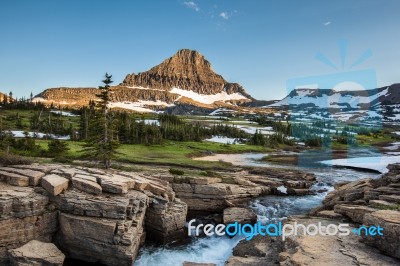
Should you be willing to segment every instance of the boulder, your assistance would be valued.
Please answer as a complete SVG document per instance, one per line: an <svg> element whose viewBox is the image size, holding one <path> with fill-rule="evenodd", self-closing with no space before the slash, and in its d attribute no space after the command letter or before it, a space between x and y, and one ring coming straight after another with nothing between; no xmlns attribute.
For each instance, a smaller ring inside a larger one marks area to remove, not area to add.
<svg viewBox="0 0 400 266"><path fill-rule="evenodd" d="M100 185L103 191L106 192L116 194L125 194L127 193L129 189L134 188L135 183L134 180L129 179L125 177L118 175L114 175L110 177L108 176L103 176L99 177L99 179Z"/></svg>
<svg viewBox="0 0 400 266"><path fill-rule="evenodd" d="M40 184L40 181L43 176L45 176L45 174L44 172L28 169L21 169L9 167L4 167L3 166L2 171L7 171L12 173L19 174L25 176L27 176L29 179L29 185L32 186L36 186Z"/></svg>
<svg viewBox="0 0 400 266"><path fill-rule="evenodd" d="M369 203L370 206L373 207L380 209L383 208L392 208L397 206L395 205L397 204L393 203L383 200L370 200Z"/></svg>
<svg viewBox="0 0 400 266"><path fill-rule="evenodd" d="M0 180L4 180L7 183L11 185L23 187L29 186L29 177L18 174L13 173L6 171L0 170Z"/></svg>
<svg viewBox="0 0 400 266"><path fill-rule="evenodd" d="M377 211L379 210L377 209L365 206L353 205L343 204L339 204L341 205L335 205L334 209L335 213L338 213L350 218L352 221L360 224L363 223L364 216L365 214Z"/></svg>
<svg viewBox="0 0 400 266"><path fill-rule="evenodd" d="M36 240L32 240L20 248L7 250L10 260L12 266L62 266L64 262L65 256L53 243L44 243Z"/></svg>
<svg viewBox="0 0 400 266"><path fill-rule="evenodd" d="M59 194L68 189L69 180L63 177L54 174L50 174L43 177L41 181L41 186L48 192L52 195L55 196Z"/></svg>
<svg viewBox="0 0 400 266"><path fill-rule="evenodd" d="M112 266L116 265L131 266L136 257L144 236L143 227L147 204L147 196L139 192L132 191L125 195L126 199L119 197L116 199L109 199L105 197L89 195L87 198L81 198L81 192L68 195L65 198L60 204L65 203L69 205L61 209L62 211L59 216L60 231L57 234L56 240L59 245L70 257L90 262L96 262ZM97 210L103 200L104 205ZM76 202L77 204L76 208L72 208Z"/></svg>
<svg viewBox="0 0 400 266"><path fill-rule="evenodd" d="M96 182L96 178L90 178L87 176L79 175L77 175L72 178L72 183L73 187L82 191L92 194L98 195L102 193L102 189L100 185Z"/></svg>
<svg viewBox="0 0 400 266"><path fill-rule="evenodd" d="M188 209L187 205L183 202L176 198L173 202L169 202L161 198L157 198L152 200L146 214L146 228L147 238L156 242L164 244L169 242L173 242L182 240L187 237L184 230Z"/></svg>
<svg viewBox="0 0 400 266"><path fill-rule="evenodd" d="M251 209L245 208L233 207L228 208L224 209L223 214L223 223L226 224L233 223L237 222L241 224L253 224L257 222L257 216Z"/></svg>
<svg viewBox="0 0 400 266"><path fill-rule="evenodd" d="M240 265L246 265L250 266L257 265L262 266L267 265L279 265L279 254L282 250L283 245L281 241L275 237L270 237L258 235L249 240L241 240L238 244L233 250L233 255L228 260L225 265L233 266Z"/></svg>
<svg viewBox="0 0 400 266"><path fill-rule="evenodd" d="M333 206L340 203L351 203L355 201L355 200L364 199L365 194L372 190L374 187L374 181L371 179L364 179L348 183L337 188L337 190L330 192L323 201L325 208L329 209L333 209Z"/></svg>
<svg viewBox="0 0 400 266"><path fill-rule="evenodd" d="M46 242L50 242L57 229L57 212L49 208L49 198L45 195L35 193L36 189L28 187L17 187L0 183L0 265L8 265L9 258L6 250L18 248L32 240L38 240Z"/></svg>
<svg viewBox="0 0 400 266"><path fill-rule="evenodd" d="M383 236L363 236L366 243L377 248L382 251L386 254L394 257L400 259L400 211L388 210L380 210L365 215L364 220L364 224L367 226L379 226L383 228Z"/></svg>
<svg viewBox="0 0 400 266"><path fill-rule="evenodd" d="M324 210L319 212L318 211L315 215L315 216L331 219L340 219L344 218L342 214L336 213L332 210Z"/></svg>
<svg viewBox="0 0 400 266"><path fill-rule="evenodd" d="M226 261L225 266L268 266L279 265L278 263L272 262L270 258L264 257L244 257L232 256Z"/></svg>
<svg viewBox="0 0 400 266"><path fill-rule="evenodd" d="M398 204L400 204L400 195L379 195L379 199L382 200Z"/></svg>

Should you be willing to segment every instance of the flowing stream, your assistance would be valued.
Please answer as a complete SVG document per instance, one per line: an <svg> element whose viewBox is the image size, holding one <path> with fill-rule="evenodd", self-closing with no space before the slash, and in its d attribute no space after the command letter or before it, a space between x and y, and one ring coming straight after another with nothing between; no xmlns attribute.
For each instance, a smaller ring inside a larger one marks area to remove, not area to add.
<svg viewBox="0 0 400 266"><path fill-rule="evenodd" d="M275 196L271 195L256 198L250 202L250 206L258 216L258 220L264 223L275 222L285 219L289 216L294 215L305 214L311 209L320 205L327 193L332 190L335 183L345 181L352 181L363 178L377 178L380 174L376 173L359 171L341 168L321 167L304 167L298 166L278 165L259 161L267 154L251 153L246 154L220 154L199 158L197 159L215 161L222 160L240 166L277 167L297 169L315 174L317 181L311 188L316 191L315 195L299 196ZM224 263L232 254L232 250L243 237L233 237L235 238L211 236L213 237L201 237L193 238L189 244L177 246L158 246L146 245L141 248L139 255L134 265L137 266L151 266L155 265L172 266L181 265L185 261L209 263L214 263L218 265L224 265ZM369 152L364 152L365 156L371 155ZM319 193L317 191L325 191Z"/></svg>

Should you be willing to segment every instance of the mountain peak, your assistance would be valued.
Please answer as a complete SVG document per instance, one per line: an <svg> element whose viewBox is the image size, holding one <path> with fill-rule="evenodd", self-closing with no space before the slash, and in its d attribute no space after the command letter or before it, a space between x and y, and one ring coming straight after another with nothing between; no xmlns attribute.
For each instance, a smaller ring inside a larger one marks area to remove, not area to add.
<svg viewBox="0 0 400 266"><path fill-rule="evenodd" d="M216 74L211 68L211 64L207 61L203 55L196 51L187 49L182 49L175 54L171 57L165 60L160 64L147 71L158 75L165 76L183 78L191 78L193 77L201 80L211 78L216 78L223 82L226 82L221 76Z"/></svg>
<svg viewBox="0 0 400 266"><path fill-rule="evenodd" d="M210 63L208 62L202 54L195 50L185 49L181 49L169 59L179 62L183 64L201 64L207 66L207 67L211 67Z"/></svg>
<svg viewBox="0 0 400 266"><path fill-rule="evenodd" d="M249 99L252 99L239 84L227 82L223 77L212 70L210 62L206 60L204 56L195 50L185 49L181 49L171 57L166 59L160 64L144 72L136 74L128 74L124 80L120 85L131 87L142 87L161 90L170 91L174 88L195 92L199 94L208 95L218 94L223 92L228 94L237 93L241 94Z"/></svg>
<svg viewBox="0 0 400 266"><path fill-rule="evenodd" d="M205 57L196 50L186 49L179 49L176 54L173 56L171 57L194 57L192 58L200 57L204 58Z"/></svg>

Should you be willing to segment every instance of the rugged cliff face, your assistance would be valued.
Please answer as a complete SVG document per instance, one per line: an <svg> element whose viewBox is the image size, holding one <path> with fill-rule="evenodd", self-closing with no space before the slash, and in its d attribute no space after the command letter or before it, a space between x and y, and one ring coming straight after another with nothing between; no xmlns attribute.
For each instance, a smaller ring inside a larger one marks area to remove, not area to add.
<svg viewBox="0 0 400 266"><path fill-rule="evenodd" d="M99 169L57 164L32 164L0 167L0 265L6 265L9 259L26 259L16 257L20 247L33 240L38 240L46 243L54 242L67 258L72 258L109 265L132 265L144 239L151 240L163 244L184 239L188 235L184 232L187 215L210 214L218 221L229 218L236 220L239 214L248 220L247 213L231 207L245 205L253 197L268 194L278 194L277 187L284 185L288 188L288 194L308 194L310 188L315 179L313 175L300 172L274 169L267 172L255 168L253 174L247 171L240 171L221 173L221 177L215 178L208 177L174 176L158 167L156 175L153 170L140 172L126 172L115 170L106 171ZM222 182L228 178L230 182Z"/></svg>
<svg viewBox="0 0 400 266"><path fill-rule="evenodd" d="M216 94L224 91L228 94L239 93L248 98L251 98L239 84L227 82L223 77L212 70L211 65L199 52L187 49L183 49L178 51L175 55L165 60L160 64L145 72L137 74L128 74L121 85L126 86L138 86L147 88L160 89L169 91L174 87L207 95Z"/></svg>
<svg viewBox="0 0 400 266"><path fill-rule="evenodd" d="M50 104L52 103L57 106L79 107L88 105L90 100L99 100L96 95L100 93L99 89L95 88L69 88L63 87L61 88L52 88L46 90L33 99L35 101L42 102L46 104ZM156 105L163 102L161 105L167 106L173 103L177 100L179 96L165 91L145 90L118 86L113 88L112 86L111 101L115 103L134 102L143 101L147 101L147 106Z"/></svg>
<svg viewBox="0 0 400 266"><path fill-rule="evenodd" d="M187 209L187 205L176 198L169 183L152 177L133 173L112 171L105 172L97 169L73 167L58 165L22 165L10 167L0 167L0 265L7 265L8 259L15 257L12 250L21 246L32 240L39 240L45 242L55 242L68 257L110 265L132 265L140 246L146 235L162 243L184 237L184 228Z"/></svg>

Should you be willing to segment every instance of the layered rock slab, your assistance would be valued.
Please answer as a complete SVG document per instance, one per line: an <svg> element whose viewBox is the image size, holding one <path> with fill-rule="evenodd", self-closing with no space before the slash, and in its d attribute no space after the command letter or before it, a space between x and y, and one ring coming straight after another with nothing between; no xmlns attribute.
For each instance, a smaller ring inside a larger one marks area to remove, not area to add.
<svg viewBox="0 0 400 266"><path fill-rule="evenodd" d="M173 202L169 202L159 198L152 200L146 214L146 230L148 239L150 239L163 244L170 242L178 241L183 239L187 236L184 230L186 219L188 209L187 204L177 199Z"/></svg>
<svg viewBox="0 0 400 266"><path fill-rule="evenodd" d="M44 243L36 240L32 240L20 248L8 250L11 265L14 266L62 266L64 262L65 256L53 243Z"/></svg>
<svg viewBox="0 0 400 266"><path fill-rule="evenodd" d="M148 235L153 236L153 231L162 233L162 241L173 241L172 237L178 232L182 235L187 212L187 205L174 198L175 194L168 182L140 174L113 170L107 171L83 167L72 167L65 165L45 165L34 164L5 167L0 168L3 175L0 180L0 205L0 265L8 262L7 250L17 248L34 239L46 242L54 241L68 257L75 258L91 262L98 262L109 265L131 265L145 236L144 226L147 209L149 210ZM10 178L17 177L18 182L10 182ZM148 208L150 200L154 203ZM77 185L76 179L81 183Z"/></svg>
<svg viewBox="0 0 400 266"><path fill-rule="evenodd" d="M96 262L111 265L131 265L137 254L143 235L143 227L144 219L148 202L148 197L142 193L135 191L131 191L122 197L115 197L107 198L103 196L88 195L78 191L69 191L64 196L56 200L58 206L61 211L59 216L60 230L57 236L58 243L68 256L72 258L80 259L91 262Z"/></svg>
<svg viewBox="0 0 400 266"><path fill-rule="evenodd" d="M16 187L0 183L0 266L8 262L7 250L19 247L34 239L46 242L51 242L54 234L57 230L57 212L50 208L49 199L47 196L36 193L35 189L27 187Z"/></svg>
<svg viewBox="0 0 400 266"><path fill-rule="evenodd" d="M233 223L237 222L241 224L253 224L257 222L257 216L251 209L245 208L232 207L224 209L223 214L223 223L226 224Z"/></svg>
<svg viewBox="0 0 400 266"><path fill-rule="evenodd" d="M374 212L365 215L363 222L366 226L376 226L378 225L383 228L383 236L365 236L364 239L366 243L370 245L378 248L384 252L384 253L394 257L400 259L400 212L391 210L382 210Z"/></svg>

